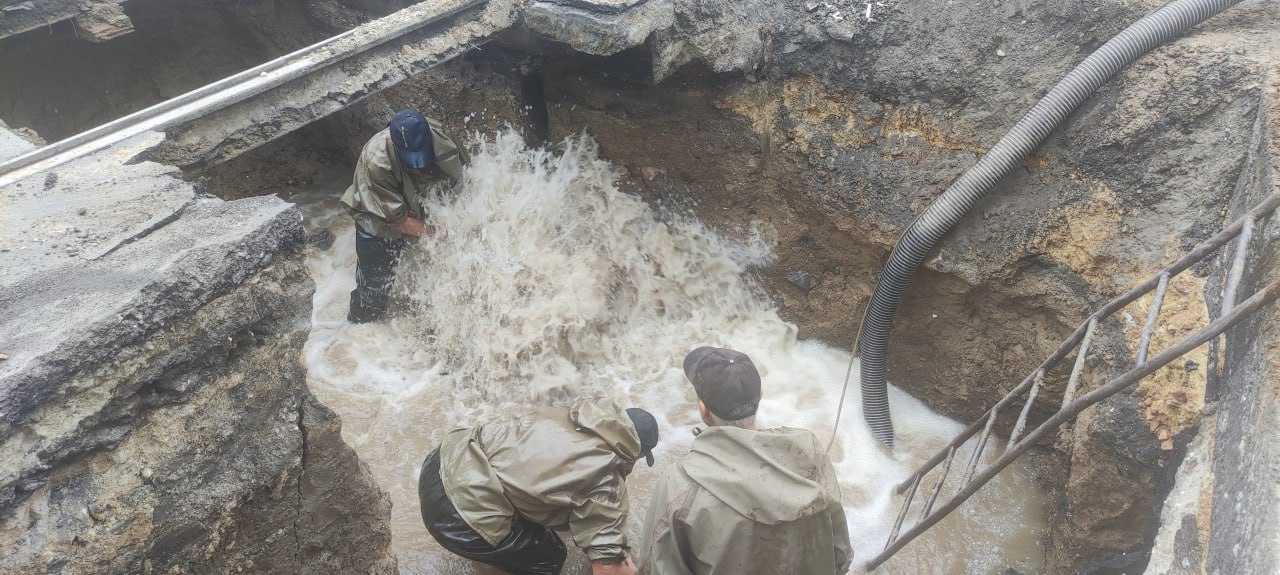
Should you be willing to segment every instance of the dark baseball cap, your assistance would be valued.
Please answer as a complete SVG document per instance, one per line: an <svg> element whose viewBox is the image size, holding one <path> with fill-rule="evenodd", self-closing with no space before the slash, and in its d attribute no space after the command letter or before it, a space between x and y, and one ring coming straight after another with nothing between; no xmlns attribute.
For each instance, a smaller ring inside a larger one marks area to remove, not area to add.
<svg viewBox="0 0 1280 575"><path fill-rule="evenodd" d="M651 450L657 445L659 437L658 430L658 425L654 416L645 410L638 408L629 408L625 411L631 419L637 431L641 443L642 453L645 457L648 466L652 467L654 463L654 457Z"/></svg>
<svg viewBox="0 0 1280 575"><path fill-rule="evenodd" d="M683 363L684 372L693 386L698 397L714 415L728 422L755 415L761 394L761 381L758 371L748 356L740 352L728 349L711 347L700 347L689 353Z"/></svg>
<svg viewBox="0 0 1280 575"><path fill-rule="evenodd" d="M424 116L415 110L401 110L395 114L389 124L391 138L403 165L408 168L420 170L428 168L432 162L434 153L430 127Z"/></svg>

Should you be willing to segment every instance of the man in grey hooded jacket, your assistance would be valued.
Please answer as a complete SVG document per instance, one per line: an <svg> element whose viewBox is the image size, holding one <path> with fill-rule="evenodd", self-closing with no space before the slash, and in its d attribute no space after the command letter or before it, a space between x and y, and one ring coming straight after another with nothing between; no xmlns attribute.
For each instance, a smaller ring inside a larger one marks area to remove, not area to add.
<svg viewBox="0 0 1280 575"><path fill-rule="evenodd" d="M756 430L755 415L761 395L760 376L747 355L728 349L705 347L693 351L684 360L684 370L696 392L701 419L709 428L694 440L689 456L666 469L653 492L637 556L640 574L687 575L844 574L852 563L852 551L835 471L818 439L810 431L786 428Z"/></svg>

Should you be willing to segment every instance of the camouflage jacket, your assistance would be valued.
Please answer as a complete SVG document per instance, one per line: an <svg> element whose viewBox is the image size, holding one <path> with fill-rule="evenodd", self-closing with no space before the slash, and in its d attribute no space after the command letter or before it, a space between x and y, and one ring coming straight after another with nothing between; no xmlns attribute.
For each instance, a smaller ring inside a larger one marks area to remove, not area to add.
<svg viewBox="0 0 1280 575"><path fill-rule="evenodd" d="M404 236L396 228L409 217L426 219L421 200L432 194L438 194L461 179L462 167L467 161L465 150L454 138L445 132L437 121L428 118L434 145L435 163L426 173L417 174L404 168L390 138L389 130L382 130L365 144L357 161L352 183L341 198L341 202L352 215L359 226L367 232L383 239L398 239Z"/></svg>

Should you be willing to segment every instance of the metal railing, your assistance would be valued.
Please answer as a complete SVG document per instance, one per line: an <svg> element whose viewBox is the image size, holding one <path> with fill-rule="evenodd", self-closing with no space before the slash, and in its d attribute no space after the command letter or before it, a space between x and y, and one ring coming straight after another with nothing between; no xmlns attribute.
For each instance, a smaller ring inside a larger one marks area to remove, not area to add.
<svg viewBox="0 0 1280 575"><path fill-rule="evenodd" d="M1046 435L1077 416L1081 412L1132 385L1181 356L1216 337L1257 310L1280 297L1280 279L1273 280L1237 305L1236 297L1255 223L1280 207L1280 194L1274 194L1232 224L1150 278L1097 310L1084 320L1053 354L977 421L970 425L896 488L898 493L907 493L884 550L865 564L866 571L872 571L959 506L1002 470L1036 444ZM1236 237L1240 237L1228 273L1219 318L1148 359L1148 350L1170 279L1199 262ZM1140 336L1134 367L1096 389L1077 398L1075 394L1096 329L1100 322L1153 290L1154 294L1149 313ZM1056 413L1022 437L1029 414L1044 385L1045 374L1078 348L1060 408ZM1025 394L1026 400L1021 409L1002 455L978 474L977 471L998 415ZM955 457L965 443L980 432L957 492L934 509ZM928 498L919 511L920 520L900 536L900 531L925 475L938 468L941 463L941 470Z"/></svg>

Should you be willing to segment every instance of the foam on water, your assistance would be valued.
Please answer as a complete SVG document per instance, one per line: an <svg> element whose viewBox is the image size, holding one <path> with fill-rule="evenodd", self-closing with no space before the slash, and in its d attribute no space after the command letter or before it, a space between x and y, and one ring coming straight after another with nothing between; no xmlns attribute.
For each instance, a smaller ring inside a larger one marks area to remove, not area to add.
<svg viewBox="0 0 1280 575"><path fill-rule="evenodd" d="M312 390L344 419L344 434L392 497L394 546L404 573L488 573L441 550L421 526L416 497L416 476L422 460L448 429L529 404L560 404L577 395L607 395L654 412L663 435L654 469L639 467L631 478L633 534L642 521L651 489L665 464L687 453L697 419L695 398L679 367L685 353L701 344L731 347L749 354L763 375L764 396L759 415L761 425L803 427L829 438L850 356L844 351L797 338L795 327L782 321L749 279L749 268L770 259L769 247L747 229L742 242L723 239L681 211L656 212L639 198L617 191L613 165L598 158L595 143L587 137L569 138L555 152L526 149L517 135L506 132L480 146L456 195L431 202L432 221L445 233L408 249L400 268L395 318L379 324L349 325L344 321L356 263L351 219L337 206L337 191L296 196L312 229L331 229L339 238L329 250L313 253L308 261L316 285L312 333L305 350ZM866 561L883 547L900 502L891 489L938 449L962 427L894 388L889 389L900 452L888 455L878 447L862 420L856 368L833 452L857 557ZM957 512L882 568L887 573L993 573L1008 567L1033 572L1042 564L1043 496L1034 489L1027 469L1014 465ZM581 558L565 572L582 572Z"/></svg>

